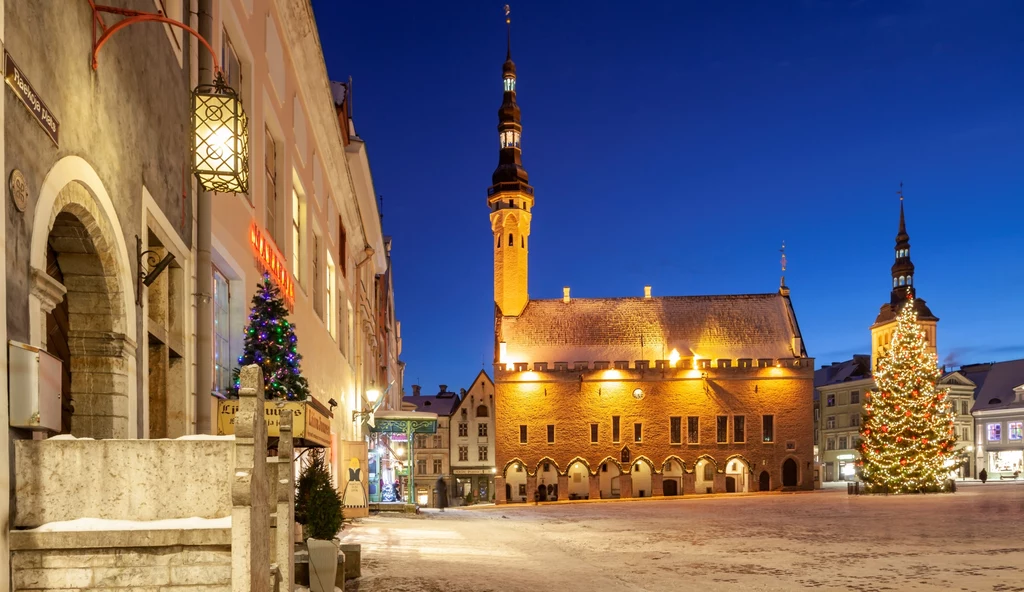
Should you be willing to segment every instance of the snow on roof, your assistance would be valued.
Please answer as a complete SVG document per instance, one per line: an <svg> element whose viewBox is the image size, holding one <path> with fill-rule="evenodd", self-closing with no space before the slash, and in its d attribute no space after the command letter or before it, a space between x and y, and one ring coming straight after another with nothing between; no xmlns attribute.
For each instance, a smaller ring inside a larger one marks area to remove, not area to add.
<svg viewBox="0 0 1024 592"><path fill-rule="evenodd" d="M375 419L418 420L437 419L438 414L429 412L409 411L401 411L394 410L388 411L378 412L374 414Z"/></svg>

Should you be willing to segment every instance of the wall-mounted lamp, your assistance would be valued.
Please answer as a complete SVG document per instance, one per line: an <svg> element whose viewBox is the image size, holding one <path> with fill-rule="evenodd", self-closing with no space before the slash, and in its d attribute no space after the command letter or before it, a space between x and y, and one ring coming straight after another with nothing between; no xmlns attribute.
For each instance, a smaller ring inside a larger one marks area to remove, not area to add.
<svg viewBox="0 0 1024 592"><path fill-rule="evenodd" d="M368 408L362 411L352 410L352 420L354 424L360 416L365 418L366 423L373 427L374 423L373 415L383 400L381 396L381 391L376 388L372 388L365 391L364 396L369 404Z"/></svg>
<svg viewBox="0 0 1024 592"><path fill-rule="evenodd" d="M336 400L332 398L328 399L328 404L330 408L330 410L333 414L333 410L338 404Z"/></svg>

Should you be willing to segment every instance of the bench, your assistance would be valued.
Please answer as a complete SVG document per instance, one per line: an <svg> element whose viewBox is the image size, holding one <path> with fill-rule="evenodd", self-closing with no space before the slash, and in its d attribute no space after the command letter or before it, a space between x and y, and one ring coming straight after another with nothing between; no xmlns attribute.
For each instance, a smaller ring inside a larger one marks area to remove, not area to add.
<svg viewBox="0 0 1024 592"><path fill-rule="evenodd" d="M1018 476L1015 474L1007 475L1003 474L1005 475L1000 475L1000 480L1017 480Z"/></svg>

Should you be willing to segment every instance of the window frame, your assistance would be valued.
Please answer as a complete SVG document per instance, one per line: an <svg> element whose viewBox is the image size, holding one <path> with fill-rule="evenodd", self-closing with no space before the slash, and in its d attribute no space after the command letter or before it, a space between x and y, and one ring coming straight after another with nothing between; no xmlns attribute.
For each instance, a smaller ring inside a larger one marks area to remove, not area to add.
<svg viewBox="0 0 1024 592"><path fill-rule="evenodd" d="M306 282L304 266L306 261L306 242L305 238L306 216L306 209L305 198L293 184L292 191L292 212L290 230L292 234L291 246L292 250L291 264L293 268L292 272L296 283L305 290Z"/></svg>
<svg viewBox="0 0 1024 592"><path fill-rule="evenodd" d="M687 444L700 444L700 416L687 416ZM696 434L696 439L691 439L690 436ZM694 424L692 428L690 424Z"/></svg>
<svg viewBox="0 0 1024 592"><path fill-rule="evenodd" d="M457 427L458 431L458 437L468 437L468 422L459 422Z"/></svg>
<svg viewBox="0 0 1024 592"><path fill-rule="evenodd" d="M528 444L528 426L525 424L520 424L520 428L519 441L520 444Z"/></svg>
<svg viewBox="0 0 1024 592"><path fill-rule="evenodd" d="M555 424L547 424L546 429L547 444L555 444Z"/></svg>
<svg viewBox="0 0 1024 592"><path fill-rule="evenodd" d="M675 445L682 445L682 429L681 416L670 416L670 444Z"/></svg>
<svg viewBox="0 0 1024 592"><path fill-rule="evenodd" d="M634 422L634 432L633 439L634 443L643 443L643 422Z"/></svg>
<svg viewBox="0 0 1024 592"><path fill-rule="evenodd" d="M478 446L478 462L488 462L489 452L489 447L485 445L483 446Z"/></svg>
<svg viewBox="0 0 1024 592"><path fill-rule="evenodd" d="M732 415L732 422L733 435L732 441L735 443L746 443L745 415ZM736 436L739 431L742 438Z"/></svg>
<svg viewBox="0 0 1024 592"><path fill-rule="evenodd" d="M836 393L830 393L826 395L826 407L836 407Z"/></svg>
<svg viewBox="0 0 1024 592"><path fill-rule="evenodd" d="M280 252L281 248L279 226L280 209L279 190L280 164L278 160L278 143L269 125L264 125L264 206L265 228Z"/></svg>
<svg viewBox="0 0 1024 592"><path fill-rule="evenodd" d="M458 457L459 462L468 462L468 446L458 446Z"/></svg>
<svg viewBox="0 0 1024 592"><path fill-rule="evenodd" d="M716 415L716 444L726 444L730 441L728 439L729 433L729 415Z"/></svg>
<svg viewBox="0 0 1024 592"><path fill-rule="evenodd" d="M621 416L616 415L611 417L612 423L612 443L620 443L621 439Z"/></svg>
<svg viewBox="0 0 1024 592"><path fill-rule="evenodd" d="M595 444L599 443L599 423L590 423L590 435L591 441L590 439L591 444Z"/></svg>
<svg viewBox="0 0 1024 592"><path fill-rule="evenodd" d="M488 431L488 423L482 422L477 424L478 426L478 437L485 438L489 436Z"/></svg>
<svg viewBox="0 0 1024 592"><path fill-rule="evenodd" d="M775 443L774 434L774 414L764 414L762 417L762 443Z"/></svg>

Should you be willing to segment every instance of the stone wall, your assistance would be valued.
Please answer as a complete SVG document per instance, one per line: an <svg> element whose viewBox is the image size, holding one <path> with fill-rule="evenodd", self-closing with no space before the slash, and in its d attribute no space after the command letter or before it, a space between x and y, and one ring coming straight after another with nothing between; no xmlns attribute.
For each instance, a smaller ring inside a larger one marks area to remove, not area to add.
<svg viewBox="0 0 1024 592"><path fill-rule="evenodd" d="M231 529L179 531L121 532L40 533L12 532L12 563L14 591L32 591L78 589L121 591L191 591L228 592L231 588Z"/></svg>
<svg viewBox="0 0 1024 592"><path fill-rule="evenodd" d="M45 523L86 517L109 519L154 520L191 517L212 518L231 515L231 489L234 441L229 439L209 440L23 440L15 441L15 528L33 528Z"/></svg>
<svg viewBox="0 0 1024 592"><path fill-rule="evenodd" d="M681 462L689 474L702 457L715 465L715 491L724 490L726 461L735 457L748 463L750 490L756 492L760 471L768 471L772 490L782 486L782 465L788 458L797 462L799 488L812 488L813 428L813 359L803 359L769 367L748 366L710 367L699 370L669 368L538 371L533 370L511 371L496 368L495 429L496 460L499 476L515 463L521 463L534 482L545 461L549 464L549 484L556 475L565 475L572 462L580 459L593 476L606 460L628 476L639 461L646 463L645 473L662 474L667 460ZM717 444L716 417L724 415L729 417L728 443ZM762 442L762 415L773 415L774 431L773 442ZM699 416L699 442L688 442L687 417ZM745 441L734 441L733 417L745 416ZM681 417L681 443L671 443L670 417ZM612 416L620 417L619 438L615 442L612 433ZM634 440L634 423L642 424L642 441ZM591 443L591 424L598 424L598 442ZM527 426L527 443L520 443L520 425ZM548 443L546 428L554 425L554 443ZM499 501L504 497L504 478L496 487ZM622 462L623 448L628 448L629 460ZM622 486L627 488L632 479L622 479ZM643 391L639 399L634 394L635 388Z"/></svg>

